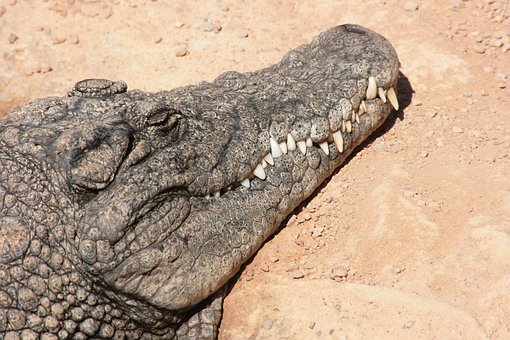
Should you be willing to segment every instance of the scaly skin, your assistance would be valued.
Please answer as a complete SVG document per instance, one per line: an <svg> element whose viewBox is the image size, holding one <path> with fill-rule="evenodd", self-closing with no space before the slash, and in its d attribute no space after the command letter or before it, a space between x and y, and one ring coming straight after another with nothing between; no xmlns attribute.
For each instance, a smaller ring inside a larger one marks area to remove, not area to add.
<svg viewBox="0 0 510 340"><path fill-rule="evenodd" d="M337 26L319 35L312 42L288 53L280 63L253 73L226 72L214 81L157 93L126 91L126 83L95 80L79 82L67 97L40 99L16 110L0 124L0 332L6 338L80 339L91 338L215 338L221 316L222 288L290 212L316 189L370 133L380 126L392 109L387 97L397 106L393 90L397 83L399 63L394 49L382 36L358 26Z"/></svg>

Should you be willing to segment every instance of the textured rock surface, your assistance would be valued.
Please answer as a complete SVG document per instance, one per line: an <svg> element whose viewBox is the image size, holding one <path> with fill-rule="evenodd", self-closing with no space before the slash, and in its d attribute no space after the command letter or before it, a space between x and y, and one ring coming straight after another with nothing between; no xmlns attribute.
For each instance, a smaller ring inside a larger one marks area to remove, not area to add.
<svg viewBox="0 0 510 340"><path fill-rule="evenodd" d="M14 110L0 125L1 240L0 267L2 306L0 317L0 331L13 338L31 330L51 338L125 337L210 338L215 336L221 313L222 287L280 224L286 216L315 190L346 158L355 148L383 123L393 107L399 109L395 91L400 63L392 46L381 36L360 26L345 25L335 27L321 34L310 43L288 53L279 64L253 73L226 72L212 82L155 93L128 91L125 82L91 79L79 82L65 97L52 97L38 100Z"/></svg>

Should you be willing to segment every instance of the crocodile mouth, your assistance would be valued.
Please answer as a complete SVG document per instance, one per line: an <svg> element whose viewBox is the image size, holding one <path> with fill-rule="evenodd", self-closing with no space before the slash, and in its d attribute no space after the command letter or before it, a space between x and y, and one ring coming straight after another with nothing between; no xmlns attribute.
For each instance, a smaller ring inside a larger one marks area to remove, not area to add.
<svg viewBox="0 0 510 340"><path fill-rule="evenodd" d="M303 156L314 157L310 152L310 148L323 153L331 158L336 158L336 154L341 154L354 143L355 135L359 133L360 124L373 124L380 123L383 119L378 119L385 111L393 109L399 110L396 88L397 78L393 79L387 87L379 86L375 76L371 76L367 79L361 80L360 84L366 84L363 93L354 100L350 100L343 98L339 101L338 105L329 112L327 119L328 130L318 124L310 124L308 132L303 131L302 127L297 127L279 139L269 136L269 151L259 158L257 165L251 169L251 173L246 177L227 186L213 191L208 191L199 197L213 201L233 190L239 189L246 190L260 187L260 183L255 185L254 181L265 181L267 177L267 171L275 165L275 161L292 152L300 152ZM188 191L183 191L182 194L195 196Z"/></svg>

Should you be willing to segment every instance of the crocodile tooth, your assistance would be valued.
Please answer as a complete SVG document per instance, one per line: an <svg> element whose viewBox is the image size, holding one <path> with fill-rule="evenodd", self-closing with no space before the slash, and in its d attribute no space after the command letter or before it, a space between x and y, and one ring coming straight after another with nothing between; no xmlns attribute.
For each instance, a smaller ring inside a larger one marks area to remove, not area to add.
<svg viewBox="0 0 510 340"><path fill-rule="evenodd" d="M343 144L343 138L342 133L338 130L332 134L334 142L339 152L342 153L344 145Z"/></svg>
<svg viewBox="0 0 510 340"><path fill-rule="evenodd" d="M284 154L287 154L288 151L286 142L282 142L278 144L280 145L279 146L280 148Z"/></svg>
<svg viewBox="0 0 510 340"><path fill-rule="evenodd" d="M372 76L368 78L368 85L366 93L366 98L370 100L376 98L377 94L377 84L375 78Z"/></svg>
<svg viewBox="0 0 510 340"><path fill-rule="evenodd" d="M214 198L219 198L220 196L220 191L219 190L215 192L214 193Z"/></svg>
<svg viewBox="0 0 510 340"><path fill-rule="evenodd" d="M264 169L261 164L258 164L253 173L255 176L263 180L267 177L266 176Z"/></svg>
<svg viewBox="0 0 510 340"><path fill-rule="evenodd" d="M395 90L392 88L391 88L387 90L387 97L389 101L394 108L394 109L398 111L399 109L399 105Z"/></svg>
<svg viewBox="0 0 510 340"><path fill-rule="evenodd" d="M326 155L329 155L329 151L328 142L326 141L323 142L319 144L320 147Z"/></svg>
<svg viewBox="0 0 510 340"><path fill-rule="evenodd" d="M274 165L274 161L273 157L271 153L269 153L265 156L264 156L263 160L267 162L268 164L273 165Z"/></svg>
<svg viewBox="0 0 510 340"><path fill-rule="evenodd" d="M358 113L355 114L355 119L356 123L358 123L359 125L360 121L360 117Z"/></svg>
<svg viewBox="0 0 510 340"><path fill-rule="evenodd" d="M270 141L271 153L273 157L273 158L277 158L281 157L283 153L281 149L276 140L272 137L270 137Z"/></svg>
<svg viewBox="0 0 510 340"><path fill-rule="evenodd" d="M297 145L299 149L303 155L306 155L306 150L307 150L306 146L306 142L304 141L299 141L298 140Z"/></svg>
<svg viewBox="0 0 510 340"><path fill-rule="evenodd" d="M206 194L205 197L206 199L210 199L210 197L211 199L210 194Z"/></svg>
<svg viewBox="0 0 510 340"><path fill-rule="evenodd" d="M366 113L366 104L364 100L362 101L361 101L358 113L360 114L358 115L364 115L362 114Z"/></svg>
<svg viewBox="0 0 510 340"><path fill-rule="evenodd" d="M261 162L260 164L261 164L263 168L266 168L267 167L267 163L263 158Z"/></svg>
<svg viewBox="0 0 510 340"><path fill-rule="evenodd" d="M342 121L342 125L341 128L342 132L344 132L345 134L346 130L346 121Z"/></svg>
<svg viewBox="0 0 510 340"><path fill-rule="evenodd" d="M313 143L310 137L309 136L306 140L306 146L308 147L312 147L313 145Z"/></svg>
<svg viewBox="0 0 510 340"><path fill-rule="evenodd" d="M351 121L346 121L346 130L349 134L352 130L352 125Z"/></svg>
<svg viewBox="0 0 510 340"><path fill-rule="evenodd" d="M289 133L287 136L287 147L289 151L293 151L296 150L296 145L294 137Z"/></svg>
<svg viewBox="0 0 510 340"><path fill-rule="evenodd" d="M379 87L378 90L378 94L382 101L385 103L387 102L387 100L384 89L381 87Z"/></svg>
<svg viewBox="0 0 510 340"><path fill-rule="evenodd" d="M248 178L244 179L246 180L241 181L241 185L244 187L249 189L250 187L250 179Z"/></svg>

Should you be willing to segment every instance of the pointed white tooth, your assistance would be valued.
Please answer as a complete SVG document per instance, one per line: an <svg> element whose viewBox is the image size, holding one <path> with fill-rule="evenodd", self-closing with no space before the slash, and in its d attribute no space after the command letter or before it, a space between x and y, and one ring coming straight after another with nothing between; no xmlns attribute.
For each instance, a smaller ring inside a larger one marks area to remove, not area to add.
<svg viewBox="0 0 510 340"><path fill-rule="evenodd" d="M260 164L261 164L263 168L266 168L267 167L267 163L263 158L261 162Z"/></svg>
<svg viewBox="0 0 510 340"><path fill-rule="evenodd" d="M333 139L336 146L340 153L342 153L344 148L343 139L342 133L339 130L333 133Z"/></svg>
<svg viewBox="0 0 510 340"><path fill-rule="evenodd" d="M389 88L387 92L387 97L389 101L394 108L394 109L398 111L399 109L399 105L395 90L393 88Z"/></svg>
<svg viewBox="0 0 510 340"><path fill-rule="evenodd" d="M277 158L281 157L283 153L281 149L276 140L272 137L270 137L270 139L271 153L273 158Z"/></svg>
<svg viewBox="0 0 510 340"><path fill-rule="evenodd" d="M255 176L263 180L267 177L266 176L264 169L261 164L258 164L253 173L254 173Z"/></svg>
<svg viewBox="0 0 510 340"><path fill-rule="evenodd" d="M287 147L289 151L293 151L296 150L296 145L294 137L289 133L287 136Z"/></svg>
<svg viewBox="0 0 510 340"><path fill-rule="evenodd" d="M358 115L362 115L367 112L365 101L363 101L365 100L361 101L358 113L360 114Z"/></svg>
<svg viewBox="0 0 510 340"><path fill-rule="evenodd" d="M287 154L288 150L287 151L287 146L286 142L283 142L279 143L279 146L283 153L286 154Z"/></svg>
<svg viewBox="0 0 510 340"><path fill-rule="evenodd" d="M329 155L329 149L328 142L326 141L323 142L319 144L320 147L326 155Z"/></svg>
<svg viewBox="0 0 510 340"><path fill-rule="evenodd" d="M372 99L376 98L377 94L377 84L375 78L371 76L368 80L368 85L366 93L366 98L368 99Z"/></svg>
<svg viewBox="0 0 510 340"><path fill-rule="evenodd" d="M268 164L273 165L274 165L274 160L271 153L269 153L263 158Z"/></svg>
<svg viewBox="0 0 510 340"><path fill-rule="evenodd" d="M352 123L349 121L347 121L346 124L346 130L349 134L352 130Z"/></svg>
<svg viewBox="0 0 510 340"><path fill-rule="evenodd" d="M298 140L297 145L299 149L303 155L306 155L306 150L307 150L306 146L306 142L304 141L299 141Z"/></svg>
<svg viewBox="0 0 510 340"><path fill-rule="evenodd" d="M382 101L385 103L387 102L387 100L384 89L380 87L378 89L378 94Z"/></svg>
<svg viewBox="0 0 510 340"><path fill-rule="evenodd" d="M359 125L360 121L360 117L358 113L355 114L355 119L356 123L358 123Z"/></svg>
<svg viewBox="0 0 510 340"><path fill-rule="evenodd" d="M241 185L244 187L249 189L250 187L250 182L249 178L244 179L246 180L241 181Z"/></svg>
<svg viewBox="0 0 510 340"><path fill-rule="evenodd" d="M215 198L219 198L220 196L220 191L216 191L215 193L214 191L214 196Z"/></svg>
<svg viewBox="0 0 510 340"><path fill-rule="evenodd" d="M341 128L342 132L346 132L346 121L342 121L342 127Z"/></svg>
<svg viewBox="0 0 510 340"><path fill-rule="evenodd" d="M206 194L205 197L206 199L210 199L210 194Z"/></svg>
<svg viewBox="0 0 510 340"><path fill-rule="evenodd" d="M312 147L313 145L313 143L310 137L309 136L306 140L306 147Z"/></svg>

